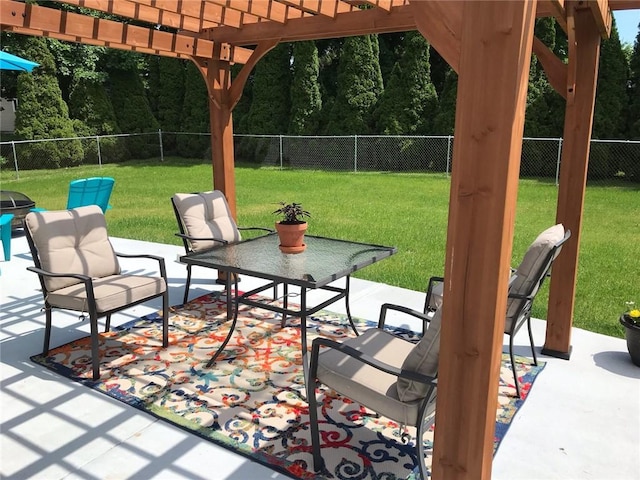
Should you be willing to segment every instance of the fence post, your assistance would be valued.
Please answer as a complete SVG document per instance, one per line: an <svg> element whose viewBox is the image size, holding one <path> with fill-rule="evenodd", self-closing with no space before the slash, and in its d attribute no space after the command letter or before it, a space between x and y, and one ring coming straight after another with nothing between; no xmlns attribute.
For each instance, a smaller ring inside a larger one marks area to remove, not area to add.
<svg viewBox="0 0 640 480"><path fill-rule="evenodd" d="M358 136L356 135L354 135L354 173L357 173L357 147L358 143L357 142Z"/></svg>
<svg viewBox="0 0 640 480"><path fill-rule="evenodd" d="M164 160L163 147L162 133L161 129L158 130L159 142L160 152L161 162L165 161Z"/></svg>
<svg viewBox="0 0 640 480"><path fill-rule="evenodd" d="M15 142L13 141L11 141L13 153L14 161L14 166L16 174L16 179L19 179L19 171L18 167L16 151L15 146Z"/></svg>
<svg viewBox="0 0 640 480"><path fill-rule="evenodd" d="M279 154L280 164L280 168L283 169L283 137L280 133L279 138Z"/></svg>
<svg viewBox="0 0 640 480"><path fill-rule="evenodd" d="M557 161L556 174L556 178L555 180L556 186L559 186L559 172L561 160L561 154L563 138L559 138L558 141Z"/></svg>
<svg viewBox="0 0 640 480"><path fill-rule="evenodd" d="M99 136L96 136L97 147L97 151L99 166L102 167L101 153L100 146Z"/></svg>
<svg viewBox="0 0 640 480"><path fill-rule="evenodd" d="M452 136L448 134L447 141L447 157L446 174L447 178L449 175L450 166L451 152L451 144Z"/></svg>

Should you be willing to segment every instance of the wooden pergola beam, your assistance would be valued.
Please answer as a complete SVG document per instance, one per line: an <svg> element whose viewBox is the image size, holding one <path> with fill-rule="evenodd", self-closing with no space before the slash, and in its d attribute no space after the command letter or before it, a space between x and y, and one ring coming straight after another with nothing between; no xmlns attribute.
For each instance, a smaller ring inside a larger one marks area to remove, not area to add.
<svg viewBox="0 0 640 480"><path fill-rule="evenodd" d="M567 65L562 62L543 42L536 37L533 38L533 52L538 59L544 70L550 85L566 100L567 98Z"/></svg>
<svg viewBox="0 0 640 480"><path fill-rule="evenodd" d="M9 0L3 0L0 5L1 26L6 30L26 34L35 34L40 31L42 35L67 41L95 45L102 45L113 48L182 58L193 56L212 58L214 54L214 42L186 35L172 33L95 17ZM228 60L234 63L243 63L251 56L251 50L239 47L227 48Z"/></svg>
<svg viewBox="0 0 640 480"><path fill-rule="evenodd" d="M447 62L455 72L459 71L461 37L464 2L438 1L434 0L427 2L419 0L412 0L411 5L417 28L425 38Z"/></svg>
<svg viewBox="0 0 640 480"><path fill-rule="evenodd" d="M316 16L290 20L286 25L270 23L260 23L248 25L241 29L233 29L222 27L203 30L203 37L215 41L225 37L225 42L235 45L256 45L262 41L279 39L283 42L324 39L363 35L374 33L387 33L416 30L411 5L396 6L389 12L375 8L338 14L333 19L323 16Z"/></svg>

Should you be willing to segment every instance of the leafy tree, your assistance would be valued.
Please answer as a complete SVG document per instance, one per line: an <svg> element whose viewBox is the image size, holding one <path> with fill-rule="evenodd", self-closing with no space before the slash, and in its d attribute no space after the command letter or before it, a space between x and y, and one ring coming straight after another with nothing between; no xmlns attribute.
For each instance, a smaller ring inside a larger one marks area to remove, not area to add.
<svg viewBox="0 0 640 480"><path fill-rule="evenodd" d="M152 133L156 134L160 126L151 111L138 68L131 70L113 69L109 74L109 91L119 127L122 132L131 134ZM158 151L154 148L149 148L150 143L157 144L157 134L150 138L147 134L127 137L127 146L133 157L139 159L148 158Z"/></svg>
<svg viewBox="0 0 640 480"><path fill-rule="evenodd" d="M314 41L294 42L293 51L293 73L291 89L291 116L289 128L289 133L296 135L314 134L318 132L319 124L319 116L322 104L318 79L319 70L318 52Z"/></svg>
<svg viewBox="0 0 640 480"><path fill-rule="evenodd" d="M71 138L76 136L69 116L67 104L63 100L56 76L56 69L53 57L47 46L47 41L41 37L25 37L17 54L30 59L40 64L31 74L19 74L17 88L17 95L20 101L16 117L15 133L19 138L27 140L58 138ZM79 164L83 157L82 145L78 139L53 142L42 142L26 145L22 153L23 158L29 159L32 165L44 168L51 168L71 166Z"/></svg>
<svg viewBox="0 0 640 480"><path fill-rule="evenodd" d="M103 82L107 77L106 73L101 71L99 66L102 58L108 49L104 47L67 42L51 39L49 42L49 47L54 57L57 70L57 75L63 98L68 102L74 83L81 79L98 82Z"/></svg>
<svg viewBox="0 0 640 480"><path fill-rule="evenodd" d="M128 159L130 156L124 141L121 137L107 137L111 135L120 133L114 109L103 83L95 79L80 78L75 81L71 91L69 103L70 116L74 119L74 127L77 134L83 137L96 136L108 136L95 140L84 140L85 160L92 163L97 163L98 157L98 141L100 150L100 158L102 162L118 162Z"/></svg>
<svg viewBox="0 0 640 480"><path fill-rule="evenodd" d="M333 135L358 134L367 134L371 132L372 114L377 101L381 86L381 77L378 57L374 54L378 49L373 45L372 36L349 37L345 39L340 53L338 69L338 88L334 104L332 105L331 116L325 132Z"/></svg>
<svg viewBox="0 0 640 480"><path fill-rule="evenodd" d="M184 95L182 108L181 131L186 133L177 137L178 154L187 158L203 158L207 150L211 145L210 135L198 135L210 132L210 118L208 92L205 80L198 68L193 62L187 62L184 78Z"/></svg>

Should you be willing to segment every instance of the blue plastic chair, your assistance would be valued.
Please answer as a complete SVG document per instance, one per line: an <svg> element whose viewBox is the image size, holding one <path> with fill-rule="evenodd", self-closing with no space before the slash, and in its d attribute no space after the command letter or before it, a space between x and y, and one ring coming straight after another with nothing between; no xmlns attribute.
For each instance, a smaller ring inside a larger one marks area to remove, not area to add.
<svg viewBox="0 0 640 480"><path fill-rule="evenodd" d="M12 232L11 224L14 214L2 214L0 217L0 235L3 248L4 257L5 261L9 261L11 257L11 230Z"/></svg>
<svg viewBox="0 0 640 480"><path fill-rule="evenodd" d="M90 205L98 205L102 210L106 214L106 210L111 208L109 201L115 181L112 177L90 177L92 178L80 179L70 182L67 205L67 209Z"/></svg>

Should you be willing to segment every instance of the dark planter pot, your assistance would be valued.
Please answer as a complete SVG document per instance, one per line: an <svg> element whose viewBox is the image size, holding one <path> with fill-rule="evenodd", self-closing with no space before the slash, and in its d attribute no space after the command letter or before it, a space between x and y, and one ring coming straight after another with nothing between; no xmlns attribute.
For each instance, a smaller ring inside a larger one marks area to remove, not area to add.
<svg viewBox="0 0 640 480"><path fill-rule="evenodd" d="M624 314L620 318L620 322L625 328L625 334L628 351L634 364L640 367L640 325L635 325L628 320Z"/></svg>

